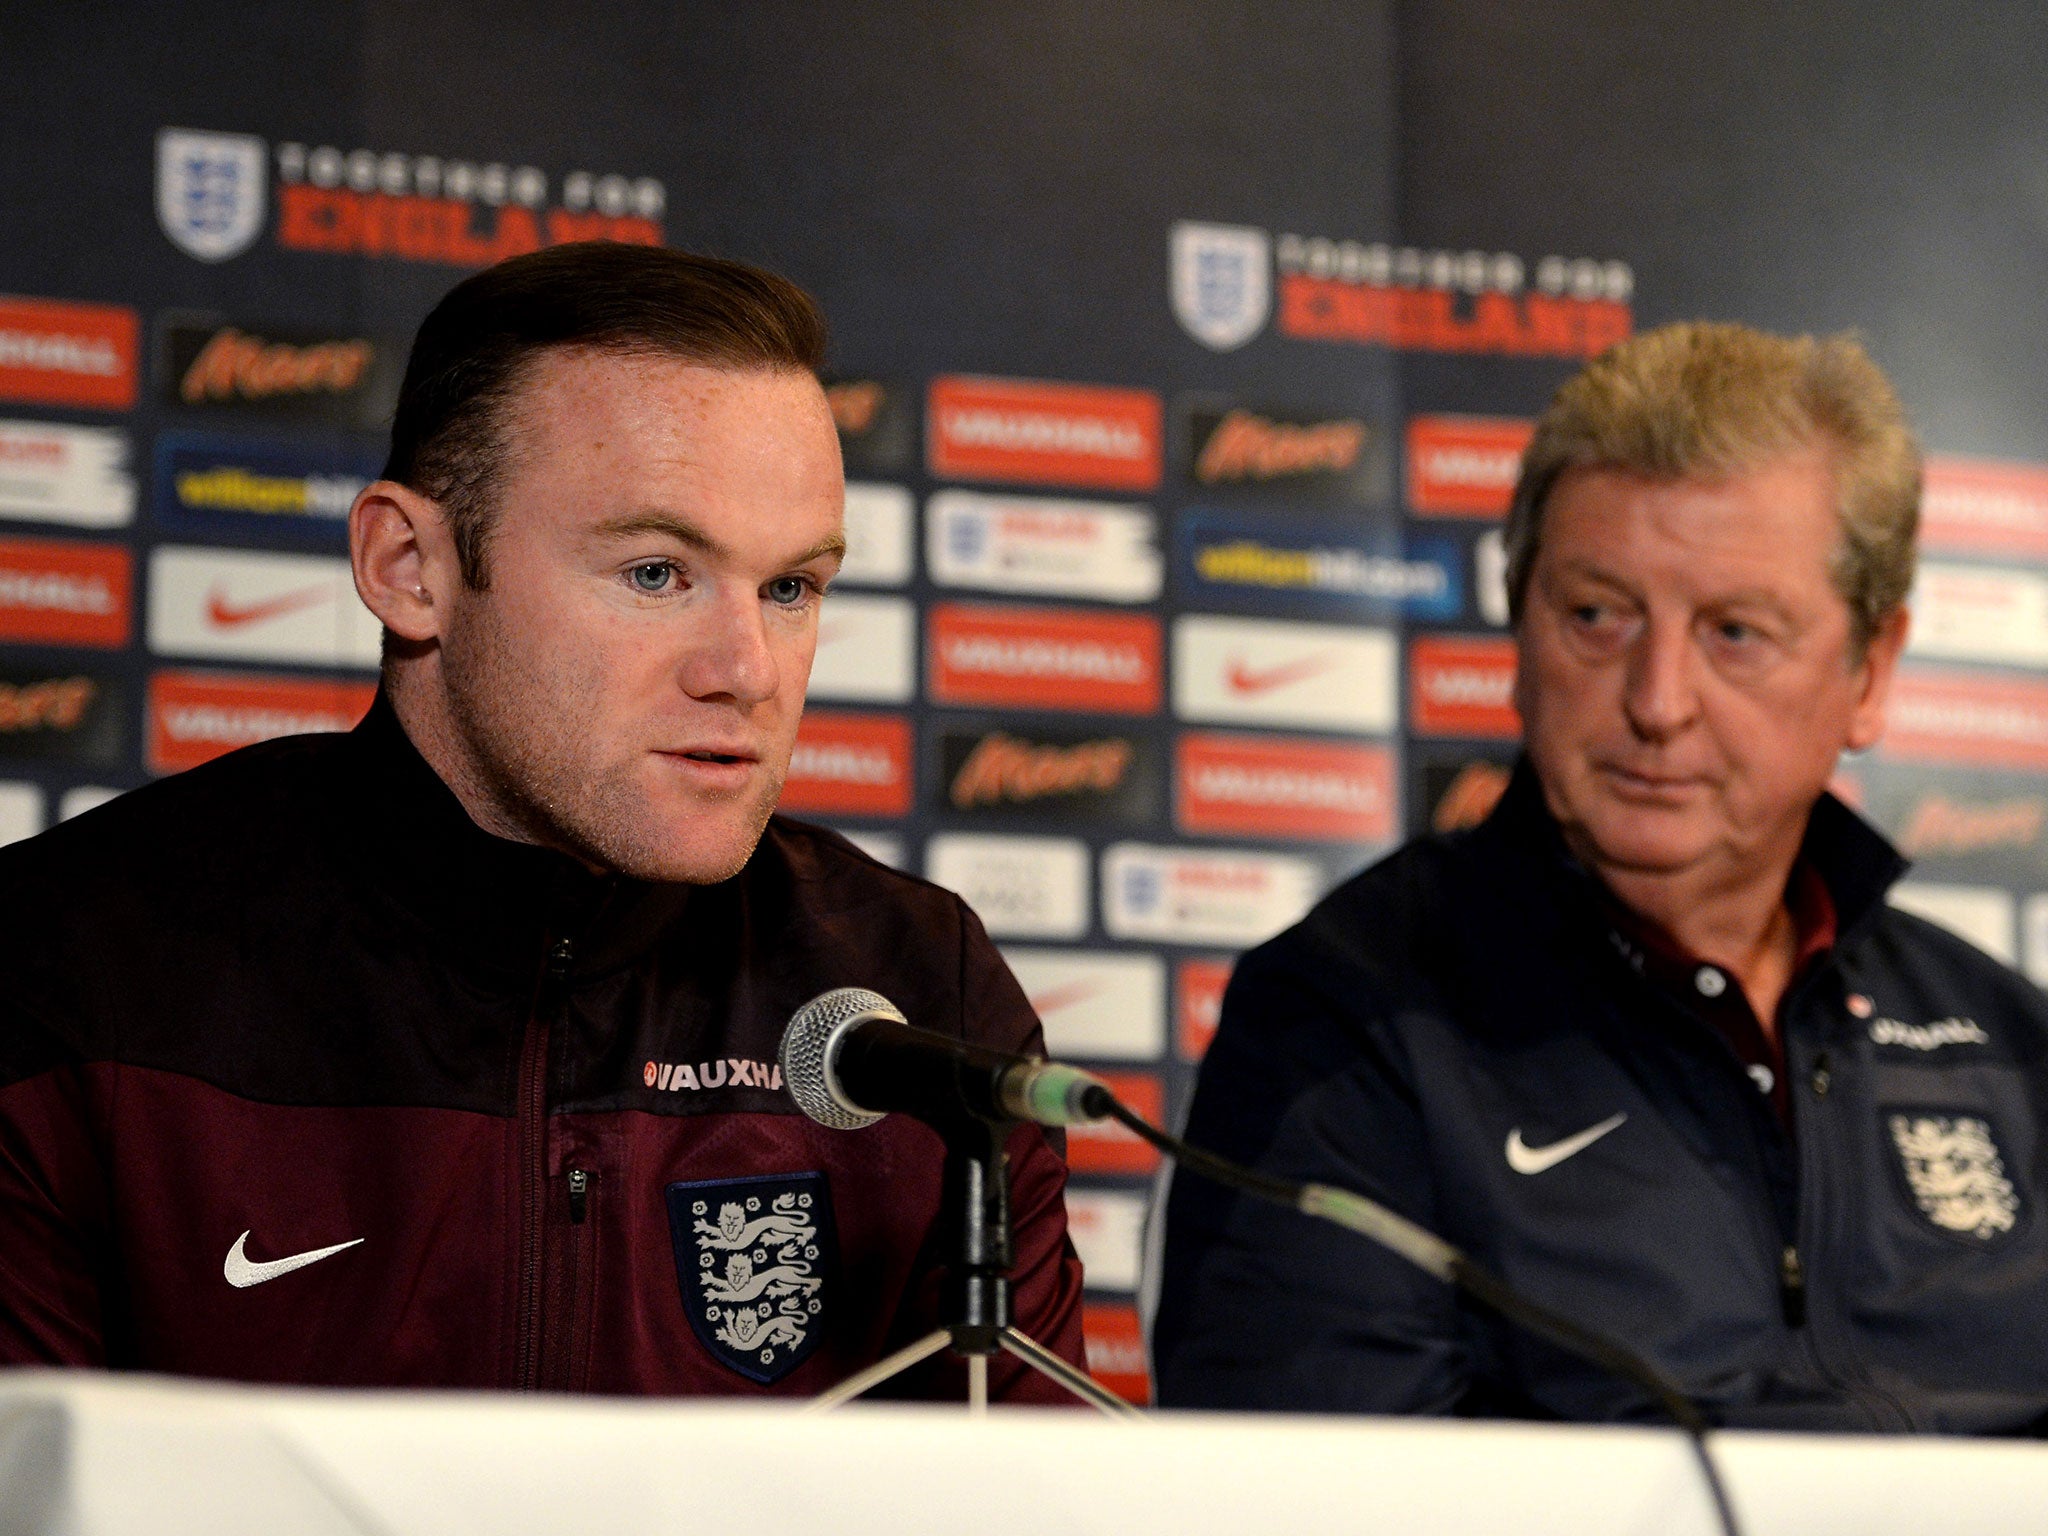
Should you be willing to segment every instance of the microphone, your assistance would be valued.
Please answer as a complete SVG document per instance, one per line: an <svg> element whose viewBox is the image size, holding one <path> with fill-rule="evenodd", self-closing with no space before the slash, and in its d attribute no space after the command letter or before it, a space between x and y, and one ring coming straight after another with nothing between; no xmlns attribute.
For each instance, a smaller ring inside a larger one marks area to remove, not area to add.
<svg viewBox="0 0 2048 1536"><path fill-rule="evenodd" d="M1108 1087L1090 1074L1063 1064L1000 1052L910 1025L899 1009L875 991L848 987L827 991L799 1008L787 1024L779 1052L784 1082L802 1112L816 1122L837 1129L859 1129L897 1112L943 1127L969 1119L998 1124L1021 1120L1055 1128L1099 1119L1110 1112Z"/></svg>

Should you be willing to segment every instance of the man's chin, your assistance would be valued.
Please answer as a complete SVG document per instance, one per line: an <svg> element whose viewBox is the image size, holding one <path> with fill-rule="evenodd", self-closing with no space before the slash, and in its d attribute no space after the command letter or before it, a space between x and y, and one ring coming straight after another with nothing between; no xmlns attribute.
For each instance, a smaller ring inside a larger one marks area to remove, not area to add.
<svg viewBox="0 0 2048 1536"><path fill-rule="evenodd" d="M1581 858L1587 858L1605 870L1648 876L1676 873L1693 866L1710 852L1714 839L1689 816L1625 806L1606 808L1569 831L1567 838Z"/></svg>

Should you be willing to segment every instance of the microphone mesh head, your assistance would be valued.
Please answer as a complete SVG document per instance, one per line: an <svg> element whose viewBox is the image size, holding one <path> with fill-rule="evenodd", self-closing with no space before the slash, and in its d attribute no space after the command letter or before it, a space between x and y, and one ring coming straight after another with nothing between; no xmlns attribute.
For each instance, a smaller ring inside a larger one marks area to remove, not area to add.
<svg viewBox="0 0 2048 1536"><path fill-rule="evenodd" d="M830 1066L836 1040L844 1029L864 1018L877 1017L907 1023L900 1011L882 995L866 989L847 987L825 992L804 1005L790 1019L781 1042L780 1059L784 1082L801 1111L814 1121L835 1129L859 1129L886 1117L865 1109L844 1099Z"/></svg>

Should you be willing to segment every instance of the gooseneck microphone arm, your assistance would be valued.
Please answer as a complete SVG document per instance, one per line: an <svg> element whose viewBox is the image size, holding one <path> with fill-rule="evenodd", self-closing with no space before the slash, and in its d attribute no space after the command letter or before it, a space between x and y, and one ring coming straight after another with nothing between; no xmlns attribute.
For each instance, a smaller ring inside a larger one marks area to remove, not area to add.
<svg viewBox="0 0 2048 1536"><path fill-rule="evenodd" d="M1373 1200L1333 1186L1274 1178L1189 1144L1154 1126L1121 1103L1101 1079L1058 1063L1010 1055L913 1027L887 999L863 989L842 988L814 999L791 1018L780 1049L785 1084L805 1114L826 1125L855 1130L894 1112L909 1113L937 1129L948 1144L947 1180L960 1242L949 1291L956 1322L826 1394L820 1407L843 1401L949 1344L982 1370L969 1380L985 1383L985 1359L996 1347L1007 1348L1100 1406L1101 1388L1067 1381L1072 1369L1009 1326L1007 1172L1001 1152L1002 1132L1018 1120L1056 1126L1108 1119L1119 1123L1190 1171L1256 1198L1357 1232L1529 1333L1646 1391L1688 1436L1725 1536L1738 1536L1739 1525L1706 1441L1708 1422L1683 1391L1635 1353L1530 1300L1444 1239Z"/></svg>
<svg viewBox="0 0 2048 1536"><path fill-rule="evenodd" d="M1519 1294L1507 1282L1428 1230L1364 1196L1326 1185L1277 1179L1197 1148L1148 1123L1098 1081L1082 1093L1082 1106L1092 1117L1114 1120L1192 1172L1248 1195L1355 1231L1469 1296L1506 1321L1647 1391L1688 1436L1725 1536L1739 1536L1740 1526L1705 1439L1710 1425L1685 1393L1642 1357Z"/></svg>

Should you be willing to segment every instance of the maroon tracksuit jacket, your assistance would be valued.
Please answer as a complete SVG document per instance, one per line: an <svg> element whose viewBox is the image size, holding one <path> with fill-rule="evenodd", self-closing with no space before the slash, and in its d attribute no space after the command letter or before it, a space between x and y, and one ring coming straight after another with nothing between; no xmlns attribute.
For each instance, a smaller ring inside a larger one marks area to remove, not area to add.
<svg viewBox="0 0 2048 1536"><path fill-rule="evenodd" d="M591 875L566 857L483 834L418 755L382 701L355 733L272 741L147 788L0 854L0 1362L97 1364L269 1382L523 1387L608 1392L812 1395L935 1326L942 1258L939 1137L900 1114L859 1132L828 1131L797 1113L774 1062L792 1011L831 986L867 986L894 1000L914 1023L1014 1051L1040 1046L1034 1014L976 920L953 895L874 863L833 833L776 818L744 872L719 887L658 886ZM1036 1128L1012 1137L1019 1326L1078 1363L1080 1269L1065 1232L1061 1157ZM1019 1400L1059 1395L999 1358L991 1390ZM957 1368L938 1361L904 1390L956 1396Z"/></svg>

